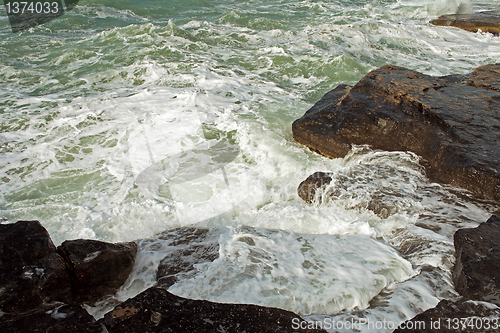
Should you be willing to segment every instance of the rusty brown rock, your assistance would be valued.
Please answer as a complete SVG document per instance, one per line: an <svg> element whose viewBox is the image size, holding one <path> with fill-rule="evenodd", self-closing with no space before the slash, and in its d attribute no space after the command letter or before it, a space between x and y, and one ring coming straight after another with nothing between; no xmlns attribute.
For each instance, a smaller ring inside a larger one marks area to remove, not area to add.
<svg viewBox="0 0 500 333"><path fill-rule="evenodd" d="M500 11L496 10L489 11L486 11L469 14L461 14L443 15L436 19L430 21L431 24L438 26L453 26L465 30L473 32L477 32L479 29L484 32L488 32L498 36L500 32Z"/></svg>
<svg viewBox="0 0 500 333"><path fill-rule="evenodd" d="M353 87L341 85L327 94L292 125L293 139L330 158L344 157L350 150L352 144L369 144L372 148L390 151L411 151L422 157L422 163L426 168L426 174L431 181L446 183L469 190L478 197L500 201L500 120L500 64L479 67L471 75L434 77L400 67L387 65L369 73Z"/></svg>

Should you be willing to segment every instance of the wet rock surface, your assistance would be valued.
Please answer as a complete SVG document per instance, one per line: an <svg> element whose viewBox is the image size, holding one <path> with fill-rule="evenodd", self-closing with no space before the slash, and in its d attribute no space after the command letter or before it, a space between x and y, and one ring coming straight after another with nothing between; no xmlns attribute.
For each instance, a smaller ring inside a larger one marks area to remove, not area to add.
<svg viewBox="0 0 500 333"><path fill-rule="evenodd" d="M476 228L459 229L454 236L454 243L457 257L452 276L453 281L455 285L455 289L463 296L480 298L487 297L500 292L500 216L494 215L487 221L482 223Z"/></svg>
<svg viewBox="0 0 500 333"><path fill-rule="evenodd" d="M56 253L56 249L47 231L38 221L22 221L12 224L0 224L0 310L6 313L21 312L36 308L44 302L60 301L71 302L73 295L67 265L61 257Z"/></svg>
<svg viewBox="0 0 500 333"><path fill-rule="evenodd" d="M80 306L73 306L61 304L54 304L56 305L43 306L33 311L28 312L10 319L0 317L0 331L4 333L35 332L60 333L103 333L103 326L99 323L84 309Z"/></svg>
<svg viewBox="0 0 500 333"><path fill-rule="evenodd" d="M43 258L48 255L55 252L56 248L45 228L37 221L21 221L11 224L0 224L0 256L1 264L0 268L2 272L14 270L25 265Z"/></svg>
<svg viewBox="0 0 500 333"><path fill-rule="evenodd" d="M452 26L476 33L479 29L484 32L488 32L498 36L500 32L500 10L490 10L481 12L466 14L467 13L459 14L443 15L436 19L430 21L431 24L438 26Z"/></svg>
<svg viewBox="0 0 500 333"><path fill-rule="evenodd" d="M148 289L135 297L124 302L105 315L100 322L104 323L109 333L144 332L233 332L238 333L243 332L254 333L271 332L325 332L318 330L307 330L293 329L292 325L303 321L300 317L291 312L284 310L244 304L225 304L199 300L191 300L176 296L161 288L152 287Z"/></svg>
<svg viewBox="0 0 500 333"><path fill-rule="evenodd" d="M500 147L498 143L500 139L500 64L479 67L472 74L434 77L396 66L384 66L369 73L353 87L341 85L328 93L299 119L293 123L292 129L295 140L324 155L332 158L343 157L351 150L351 145L371 145L373 149L392 151L410 151L422 157L422 162L429 180L448 184L470 190L476 197L500 201Z"/></svg>
<svg viewBox="0 0 500 333"><path fill-rule="evenodd" d="M394 330L394 333L408 333L412 332L419 333L428 333L441 332L445 333L468 332L498 332L500 309L494 305L484 302L479 302L461 299L456 301L444 300L440 301L436 307L429 309L409 320L402 323L398 329Z"/></svg>
<svg viewBox="0 0 500 333"><path fill-rule="evenodd" d="M37 221L21 221L10 224L0 224L0 332L102 332L102 328L86 310L76 304L84 301L95 300L101 296L115 292L128 276L132 268L137 250L136 243L116 244L85 240L69 241L56 249L46 229Z"/></svg>
<svg viewBox="0 0 500 333"><path fill-rule="evenodd" d="M137 250L137 246L136 242L120 243L116 244L92 240L80 240L65 241L57 248L57 252L65 259L68 264L73 281L75 293L78 302L95 302L104 295L113 294L125 281L128 277L133 267Z"/></svg>
<svg viewBox="0 0 500 333"><path fill-rule="evenodd" d="M159 286L167 288L179 281L181 279L186 279L194 276L197 272L195 265L205 263L211 262L219 257L219 242L218 244L219 235L217 228L209 229L205 228L184 227L164 232L157 238L171 241L170 245L174 246L175 250L163 258L159 265L156 278Z"/></svg>

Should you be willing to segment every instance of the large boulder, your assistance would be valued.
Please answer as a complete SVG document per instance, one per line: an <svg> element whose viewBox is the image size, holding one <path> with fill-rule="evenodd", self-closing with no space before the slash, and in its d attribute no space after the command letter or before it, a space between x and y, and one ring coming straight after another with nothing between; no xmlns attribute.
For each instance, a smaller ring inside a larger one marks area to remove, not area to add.
<svg viewBox="0 0 500 333"><path fill-rule="evenodd" d="M461 299L456 301L446 300L440 301L436 307L429 309L409 320L402 323L393 333L432 333L439 332L446 333L469 332L485 333L488 332L498 332L500 323L499 322L500 309L494 305L486 302L480 302Z"/></svg>
<svg viewBox="0 0 500 333"><path fill-rule="evenodd" d="M127 279L133 268L137 251L137 245L135 242L121 243L116 244L93 240L87 240L80 239L63 242L57 249L57 252L65 259L69 266L74 285L76 300L79 302L95 302L104 295L113 294Z"/></svg>
<svg viewBox="0 0 500 333"><path fill-rule="evenodd" d="M284 310L253 305L241 304L224 304L201 300L192 300L180 297L170 293L164 289L152 287L119 305L105 315L100 321L104 323L109 333L146 332L188 332L192 333L203 332L245 332L249 333L280 332L326 332L319 330L303 330L297 329L303 320L297 315L291 312Z"/></svg>
<svg viewBox="0 0 500 333"><path fill-rule="evenodd" d="M37 221L21 221L11 224L0 224L0 310L7 313L17 313L36 308L44 302L51 302L56 301L71 302L73 297L69 273L67 266L62 257L56 253L56 249L46 229Z"/></svg>
<svg viewBox="0 0 500 333"><path fill-rule="evenodd" d="M191 278L198 272L194 265L211 262L219 257L219 243L218 241L220 234L217 228L206 229L208 228L182 227L164 232L157 238L164 240L168 240L174 250L170 252L163 258L158 267L157 274L157 285L166 289L180 280Z"/></svg>
<svg viewBox="0 0 500 333"><path fill-rule="evenodd" d="M500 10L492 10L475 13L463 13L447 15L443 15L436 19L430 21L431 24L438 26L452 26L473 32L480 30L484 32L488 32L498 36L500 31Z"/></svg>
<svg viewBox="0 0 500 333"><path fill-rule="evenodd" d="M38 221L18 221L17 223L5 224L0 224L0 269L2 272L7 271L12 271L43 258L48 255L55 252L56 248L52 241L48 232Z"/></svg>
<svg viewBox="0 0 500 333"><path fill-rule="evenodd" d="M476 228L459 229L454 236L454 242L456 254L456 262L453 271L452 278L455 285L455 289L463 296L486 299L492 295L500 294L500 219L498 215L493 215L488 221L482 223Z"/></svg>
<svg viewBox="0 0 500 333"><path fill-rule="evenodd" d="M367 144L373 148L389 151L411 151L423 158L422 163L430 180L464 188L472 192L478 197L500 201L500 126L500 64L479 67L469 75L456 75L440 77L433 77L400 67L387 65L369 73L353 87L341 85L327 94L291 126L295 140L324 155L332 158L343 157L350 151L352 144L362 145Z"/></svg>

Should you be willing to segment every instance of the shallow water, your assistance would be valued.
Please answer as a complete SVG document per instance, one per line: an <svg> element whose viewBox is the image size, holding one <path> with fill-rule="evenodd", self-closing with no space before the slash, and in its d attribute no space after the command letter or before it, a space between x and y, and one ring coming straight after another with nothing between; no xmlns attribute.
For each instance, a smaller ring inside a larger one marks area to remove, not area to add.
<svg viewBox="0 0 500 333"><path fill-rule="evenodd" d="M143 239L134 273L114 298L123 300L154 284L156 266L172 246L154 237L164 230L187 225L218 227L221 256L211 264L201 265L198 273L171 287L171 291L184 296L228 302L246 302L286 308L312 319L359 320L363 318L400 322L454 294L449 272L454 260L452 236L456 228L475 226L486 219L495 208L452 188L428 182L416 156L402 152L380 152L357 146L345 159L325 159L293 141L290 125L326 92L339 84L354 84L369 71L385 64L399 65L431 75L464 74L481 65L497 62L500 57L500 38L484 33L471 33L454 28L436 27L428 24L429 19L459 10L460 1L318 1L214 2L198 1L161 1L81 1L76 8L53 22L13 35L5 14L0 20L0 218L10 221L37 219L48 229L56 245L67 239L88 238L114 242ZM334 199L309 206L296 195L297 185L315 171L335 172ZM461 5L460 10L480 10L500 3L492 0ZM90 310L98 317L114 302L110 300ZM372 210L380 204L386 205L377 214Z"/></svg>

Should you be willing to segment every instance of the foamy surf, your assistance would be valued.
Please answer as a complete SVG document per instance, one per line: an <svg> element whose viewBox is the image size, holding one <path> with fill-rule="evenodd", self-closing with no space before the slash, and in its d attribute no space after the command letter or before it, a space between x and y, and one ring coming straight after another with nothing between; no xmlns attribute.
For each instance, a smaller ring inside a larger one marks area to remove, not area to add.
<svg viewBox="0 0 500 333"><path fill-rule="evenodd" d="M453 28L432 26L427 22L436 16L467 9L461 1L310 2L222 3L212 4L196 1L177 6L144 7L144 2L81 4L59 20L13 36L4 17L0 22L0 193L0 219L13 220L40 219L57 245L67 239L88 238L114 242L136 240L140 243L136 266L125 286L115 295L90 310L99 318L115 302L131 297L154 284L157 265L175 246L157 238L160 232L182 226L210 227L220 247L220 257L211 263L198 266L194 273L170 288L179 295L228 302L248 302L291 309L311 320L389 320L397 324L455 294L448 273L454 261L452 235L458 227L472 227L487 219L492 207L453 188L428 182L417 156L404 152L382 152L356 146L346 158L329 160L292 141L291 124L327 91L339 84L354 84L370 70L389 63L434 75L464 74L481 65L497 61L500 56L500 40L487 33L471 33ZM326 199L309 206L297 196L297 185L315 171L332 172L336 181L321 194ZM218 142L230 144L221 165L205 159ZM472 11L487 5L498 6L500 2L491 0L469 5ZM193 160L185 159L197 151Z"/></svg>

